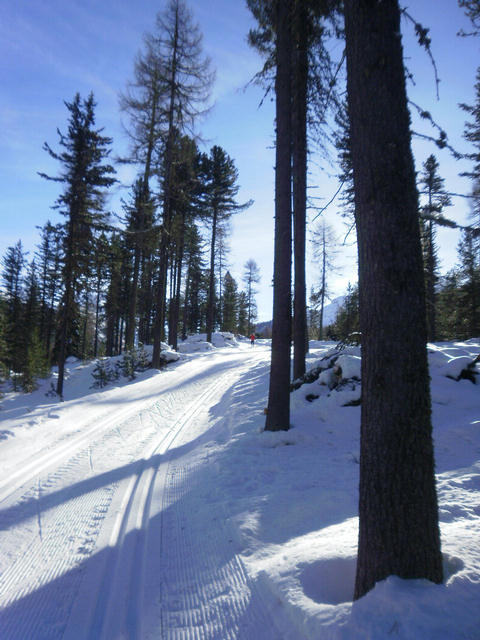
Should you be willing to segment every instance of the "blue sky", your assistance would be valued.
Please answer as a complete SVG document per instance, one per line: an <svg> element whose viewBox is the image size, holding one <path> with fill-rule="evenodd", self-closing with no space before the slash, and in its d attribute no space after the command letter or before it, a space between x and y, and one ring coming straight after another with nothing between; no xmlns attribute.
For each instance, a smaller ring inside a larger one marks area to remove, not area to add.
<svg viewBox="0 0 480 640"><path fill-rule="evenodd" d="M165 4L158 0L23 0L2 0L0 7L0 79L2 90L0 105L0 255L20 238L32 257L38 237L37 227L58 215L50 209L58 194L58 185L41 180L36 171L55 174L59 166L41 149L45 140L57 149L57 127L64 131L67 113L62 100L70 100L78 90L84 97L93 90L97 101L97 122L114 141L113 152L119 155L126 151L128 142L123 132L117 97L132 77L134 58L142 43L142 33L153 29L156 12ZM239 170L240 200L255 200L253 207L234 219L230 259L232 273L239 281L245 261L252 257L259 265L263 276L258 300L260 321L271 318L271 283L273 256L273 104L268 101L259 109L262 92L256 88L243 89L262 63L245 41L252 19L242 0L193 0L190 7L204 34L204 47L216 67L217 79L214 91L215 106L209 116L197 125L207 148L218 143L233 157ZM403 20L402 26L407 64L416 77L416 85L409 84L410 98L429 111L447 131L453 144L461 150L468 149L461 138L465 116L457 107L458 102L472 102L476 66L479 61L479 40L457 38L456 32L468 23L454 0L415 0L408 9L415 19L431 29L432 47L441 80L440 101L436 100L433 72L427 56L413 41L413 27ZM427 143L414 141L418 167L431 152L436 153L449 190L465 192L469 189L468 181L458 178L458 173L469 166L451 160L448 154ZM326 167L324 161L312 154L310 182L317 187L314 192L328 200L336 189L335 168ZM339 261L343 273L331 281L333 295L342 295L348 282L356 280L354 249L350 248ZM445 230L439 237L441 247L440 256L444 270L454 265L457 234ZM463 200L446 212L460 221L466 221L467 207ZM328 222L336 226L341 237L343 230L335 205L326 214ZM110 201L110 206L119 211L119 198L125 193L117 188ZM316 266L309 260L310 281L316 277ZM118 175L127 182L131 177L125 168ZM335 54L341 55L341 45L336 45Z"/></svg>

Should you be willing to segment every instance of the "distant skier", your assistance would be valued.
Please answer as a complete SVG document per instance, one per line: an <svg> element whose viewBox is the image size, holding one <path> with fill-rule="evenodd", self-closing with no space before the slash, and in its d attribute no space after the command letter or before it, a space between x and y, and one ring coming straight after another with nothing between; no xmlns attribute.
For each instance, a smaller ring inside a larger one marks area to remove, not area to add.
<svg viewBox="0 0 480 640"><path fill-rule="evenodd" d="M252 333L250 337L251 345L253 348L255 341L255 335Z"/></svg>

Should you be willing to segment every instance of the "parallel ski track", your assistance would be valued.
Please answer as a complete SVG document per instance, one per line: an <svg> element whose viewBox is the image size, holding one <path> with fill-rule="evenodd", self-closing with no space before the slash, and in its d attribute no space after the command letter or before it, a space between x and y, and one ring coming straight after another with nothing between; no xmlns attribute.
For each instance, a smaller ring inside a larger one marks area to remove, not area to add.
<svg viewBox="0 0 480 640"><path fill-rule="evenodd" d="M146 543L150 516L150 506L154 489L162 494L168 465L168 451L174 442L209 401L230 386L238 374L227 371L211 384L189 404L183 413L175 420L169 432L151 443L139 465L139 469L117 491L117 500L121 499L116 520L111 533L100 577L98 568L95 569L98 587L94 593L79 593L64 635L65 640L142 640L142 605L146 565L148 558ZM86 577L85 585L92 581Z"/></svg>
<svg viewBox="0 0 480 640"><path fill-rule="evenodd" d="M123 411L107 412L91 423L84 425L77 433L67 436L64 442L57 442L51 447L47 447L39 452L30 460L24 460L17 470L9 474L8 479L0 482L0 504L8 500L21 488L34 482L39 475L48 473L50 469L55 469L65 461L70 459L87 445L92 445L92 437L100 438L108 431L116 428L123 422L129 418L139 414L141 410L139 402L135 401L132 405L128 405ZM173 373L181 381L182 371L178 369ZM152 410L157 403L153 403Z"/></svg>

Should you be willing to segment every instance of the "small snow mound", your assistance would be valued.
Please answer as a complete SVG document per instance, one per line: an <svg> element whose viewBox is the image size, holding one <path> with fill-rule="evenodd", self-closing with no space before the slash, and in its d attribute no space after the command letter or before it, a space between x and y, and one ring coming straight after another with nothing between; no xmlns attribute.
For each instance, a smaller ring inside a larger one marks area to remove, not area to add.
<svg viewBox="0 0 480 640"><path fill-rule="evenodd" d="M162 361L166 363L173 362L177 361L180 357L179 353L176 352L171 350L172 349L166 348L168 349L163 349L160 353L160 357Z"/></svg>
<svg viewBox="0 0 480 640"><path fill-rule="evenodd" d="M472 362L472 358L468 356L459 356L450 359L447 363L442 366L440 370L441 375L457 380L460 379L462 372L466 371L475 367Z"/></svg>
<svg viewBox="0 0 480 640"><path fill-rule="evenodd" d="M209 351L214 349L213 345L209 342L201 340L190 340L188 339L178 345L178 351L181 353L193 353Z"/></svg>
<svg viewBox="0 0 480 640"><path fill-rule="evenodd" d="M299 566L301 573L299 578L303 588L305 595L318 604L325 604L336 605L352 601L353 597L356 566L356 558L337 557L322 560L309 564Z"/></svg>
<svg viewBox="0 0 480 640"><path fill-rule="evenodd" d="M357 355L347 354L339 356L337 360L334 367L334 372L341 375L342 379L350 379L354 378L360 380L361 376L361 357Z"/></svg>
<svg viewBox="0 0 480 640"><path fill-rule="evenodd" d="M214 346L218 348L225 347L234 347L238 345L238 343L235 337L232 333L228 332L216 332L212 334L212 342Z"/></svg>
<svg viewBox="0 0 480 640"><path fill-rule="evenodd" d="M444 578L446 583L453 575L458 573L463 570L465 566L464 562L460 558L444 553L443 556L443 564Z"/></svg>

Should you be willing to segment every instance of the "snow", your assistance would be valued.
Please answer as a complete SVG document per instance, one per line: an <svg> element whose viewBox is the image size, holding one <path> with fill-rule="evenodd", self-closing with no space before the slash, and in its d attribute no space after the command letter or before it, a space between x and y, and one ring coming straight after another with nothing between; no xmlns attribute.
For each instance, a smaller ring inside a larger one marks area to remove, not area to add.
<svg viewBox="0 0 480 640"><path fill-rule="evenodd" d="M205 335L188 337L175 352L162 344L166 367L137 373L135 381L122 377L100 390L92 388L94 364L68 359L63 402L47 394L56 373L31 394L4 391L0 412L0 634L2 640L153 638L273 640L384 640L388 638L433 640L480 639L480 385L460 376L465 369L479 373L473 361L480 352L480 339L429 345L437 482L445 582L441 585L389 577L358 602L352 603L358 529L357 502L360 408L360 347L349 347L337 353L332 342L312 342L307 366L319 369L320 377L291 393L292 427L289 432L264 433L270 353L268 340L258 340L255 346L224 332L207 343Z"/></svg>

